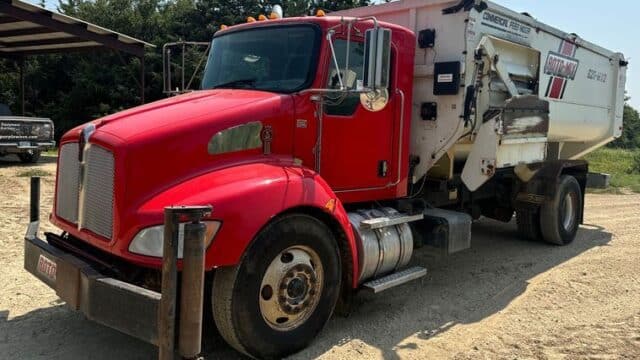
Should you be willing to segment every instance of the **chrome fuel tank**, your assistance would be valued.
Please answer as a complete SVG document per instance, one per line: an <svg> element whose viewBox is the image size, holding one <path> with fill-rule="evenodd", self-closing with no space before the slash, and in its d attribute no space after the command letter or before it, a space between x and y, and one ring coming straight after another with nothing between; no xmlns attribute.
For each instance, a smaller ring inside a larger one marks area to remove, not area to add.
<svg viewBox="0 0 640 360"><path fill-rule="evenodd" d="M381 276L397 270L407 265L412 256L413 248L413 239L410 227L407 223L389 226L377 229L371 229L365 228L361 225L362 221L375 218L400 216L394 208L384 207L385 208L360 210L348 213L350 221L355 231L359 256L359 268L360 272L359 281L361 283L369 279Z"/></svg>

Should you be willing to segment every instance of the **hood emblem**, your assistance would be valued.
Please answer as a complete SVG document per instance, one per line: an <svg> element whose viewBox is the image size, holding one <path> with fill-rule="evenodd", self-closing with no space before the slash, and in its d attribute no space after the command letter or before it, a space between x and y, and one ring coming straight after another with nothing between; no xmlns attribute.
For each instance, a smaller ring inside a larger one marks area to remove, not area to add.
<svg viewBox="0 0 640 360"><path fill-rule="evenodd" d="M84 150L88 142L91 135L95 132L96 128L94 124L90 123L83 128L80 133L80 137L78 145L79 145L79 149L78 154L79 162L82 163Z"/></svg>
<svg viewBox="0 0 640 360"><path fill-rule="evenodd" d="M271 144L273 136L272 128L271 125L267 125L265 126L264 126L260 134L263 145L263 153L266 155L271 154Z"/></svg>

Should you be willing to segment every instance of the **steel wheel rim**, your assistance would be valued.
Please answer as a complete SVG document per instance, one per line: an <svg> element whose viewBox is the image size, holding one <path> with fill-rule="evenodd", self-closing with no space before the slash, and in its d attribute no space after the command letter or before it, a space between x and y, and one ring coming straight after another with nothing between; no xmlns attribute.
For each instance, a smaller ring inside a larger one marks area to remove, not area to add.
<svg viewBox="0 0 640 360"><path fill-rule="evenodd" d="M266 323L272 328L279 331L289 331L295 329L307 320L318 305L324 282L324 273L319 256L314 250L306 246L292 246L282 251L272 260L263 277L258 295L261 314Z"/></svg>
<svg viewBox="0 0 640 360"><path fill-rule="evenodd" d="M575 195L571 193L567 193L564 198L563 203L563 218L562 220L563 226L566 231L570 231L573 228L575 219L576 204Z"/></svg>

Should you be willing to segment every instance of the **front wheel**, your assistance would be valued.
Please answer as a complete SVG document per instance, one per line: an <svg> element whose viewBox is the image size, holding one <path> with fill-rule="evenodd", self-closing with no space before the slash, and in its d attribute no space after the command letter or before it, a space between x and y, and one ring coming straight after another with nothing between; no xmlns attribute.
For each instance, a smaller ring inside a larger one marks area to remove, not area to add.
<svg viewBox="0 0 640 360"><path fill-rule="evenodd" d="M280 358L303 349L316 337L331 316L339 296L341 267L338 247L331 231L318 219L303 214L290 214L277 219L266 227L256 238L245 254L241 263L233 267L218 269L214 278L212 297L214 319L223 338L237 350L255 358Z"/></svg>
<svg viewBox="0 0 640 360"><path fill-rule="evenodd" d="M36 150L37 151L30 151L22 153L19 153L18 156L21 162L24 163L37 163L40 157L41 152Z"/></svg>

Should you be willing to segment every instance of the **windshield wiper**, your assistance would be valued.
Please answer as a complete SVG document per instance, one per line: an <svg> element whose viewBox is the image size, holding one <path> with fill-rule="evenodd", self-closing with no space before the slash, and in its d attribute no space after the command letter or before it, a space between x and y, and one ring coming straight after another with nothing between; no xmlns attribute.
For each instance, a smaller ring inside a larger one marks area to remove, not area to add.
<svg viewBox="0 0 640 360"><path fill-rule="evenodd" d="M256 78L248 78L246 79L239 79L227 82L213 86L214 90L216 88L232 88L241 85L253 86L257 80Z"/></svg>

